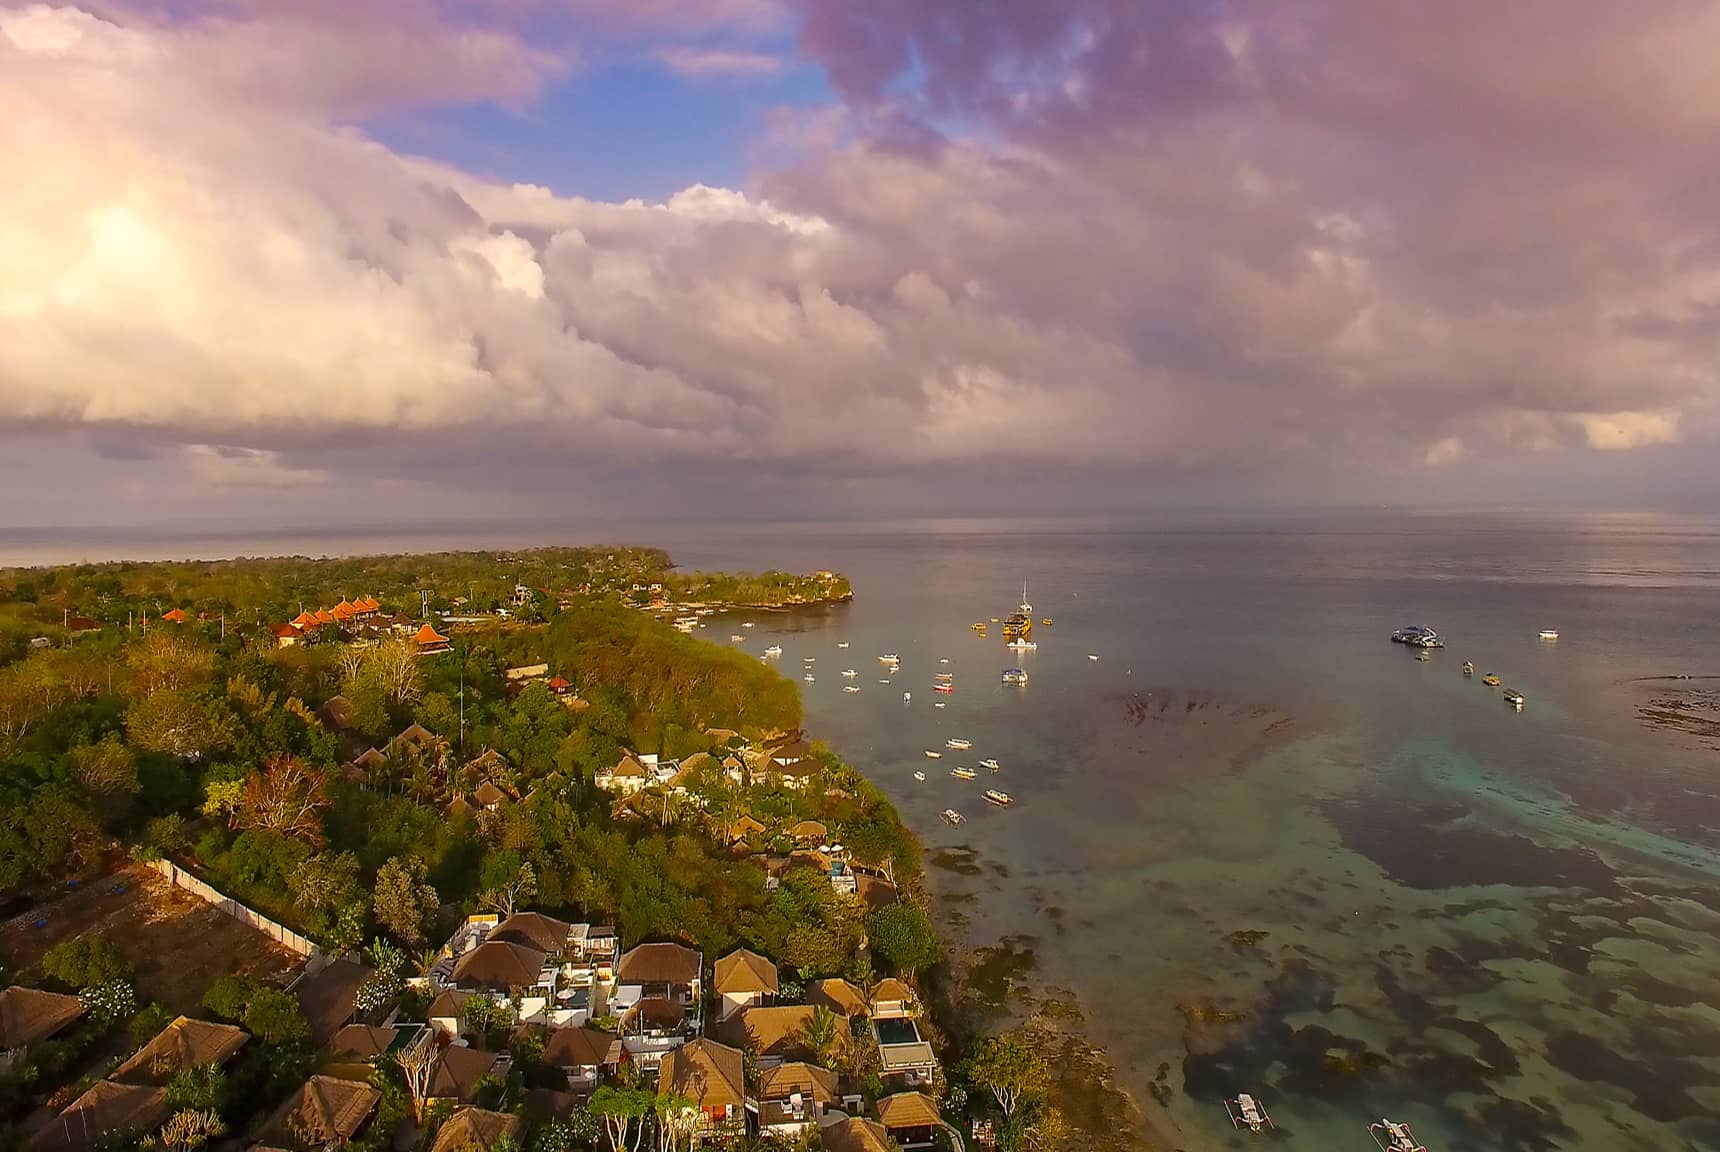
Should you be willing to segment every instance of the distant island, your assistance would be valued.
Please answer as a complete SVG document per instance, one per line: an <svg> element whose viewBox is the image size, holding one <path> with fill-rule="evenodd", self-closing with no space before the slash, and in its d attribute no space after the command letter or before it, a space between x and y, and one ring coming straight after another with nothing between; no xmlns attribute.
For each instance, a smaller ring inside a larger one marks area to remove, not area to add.
<svg viewBox="0 0 1720 1152"><path fill-rule="evenodd" d="M633 1152L649 1137L665 1152L707 1142L819 1143L838 1152L961 1146L1051 1147L1066 1129L1049 1093L1047 1058L1027 1034L965 1035L932 1014L929 976L944 960L926 910L919 846L881 792L803 731L798 689L752 653L677 633L670 620L838 601L853 594L840 574L684 575L658 550L614 547L373 557L102 564L0 571L0 961L5 965L0 1124L30 1147L195 1148L230 1137L279 1149L329 1147Z"/></svg>

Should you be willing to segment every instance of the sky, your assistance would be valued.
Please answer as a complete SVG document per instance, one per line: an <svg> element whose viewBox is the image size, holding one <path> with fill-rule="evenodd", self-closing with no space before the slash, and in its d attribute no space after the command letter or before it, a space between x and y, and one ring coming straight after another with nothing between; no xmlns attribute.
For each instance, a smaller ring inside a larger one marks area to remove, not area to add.
<svg viewBox="0 0 1720 1152"><path fill-rule="evenodd" d="M320 0L0 0L0 485L0 526L359 524L417 521L1094 513L1183 506L1484 505L1720 510L1720 209L1711 170L1720 134L1720 4L1690 0L1452 0L1434 6L1340 0Z"/></svg>

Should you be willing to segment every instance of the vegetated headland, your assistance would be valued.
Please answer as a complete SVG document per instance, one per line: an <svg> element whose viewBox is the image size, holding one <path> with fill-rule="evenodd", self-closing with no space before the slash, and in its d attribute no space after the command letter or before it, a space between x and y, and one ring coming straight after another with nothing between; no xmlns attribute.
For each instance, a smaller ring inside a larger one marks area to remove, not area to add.
<svg viewBox="0 0 1720 1152"><path fill-rule="evenodd" d="M685 634L716 610L824 603L853 594L840 574L734 576L676 573L662 551L615 547L353 558L102 564L0 571L0 942L7 1032L0 1069L0 1129L22 1147L193 1147L229 1138L276 1147L630 1149L811 1141L850 1152L951 1146L1052 1147L1068 1132L1044 1042L1029 1030L988 1031L937 1006L933 978L950 967L928 918L919 847L884 795L803 730L798 689L752 653Z"/></svg>

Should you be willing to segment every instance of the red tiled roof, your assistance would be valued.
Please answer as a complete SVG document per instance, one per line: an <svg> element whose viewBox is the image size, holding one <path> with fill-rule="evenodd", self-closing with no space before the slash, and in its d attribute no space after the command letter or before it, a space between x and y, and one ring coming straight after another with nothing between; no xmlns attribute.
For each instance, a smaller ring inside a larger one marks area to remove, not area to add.
<svg viewBox="0 0 1720 1152"><path fill-rule="evenodd" d="M413 638L419 645L427 645L439 643L449 643L449 637L440 634L428 623L424 623Z"/></svg>
<svg viewBox="0 0 1720 1152"><path fill-rule="evenodd" d="M182 623L186 621L188 615L181 609L177 607L161 615L161 620L174 623Z"/></svg>

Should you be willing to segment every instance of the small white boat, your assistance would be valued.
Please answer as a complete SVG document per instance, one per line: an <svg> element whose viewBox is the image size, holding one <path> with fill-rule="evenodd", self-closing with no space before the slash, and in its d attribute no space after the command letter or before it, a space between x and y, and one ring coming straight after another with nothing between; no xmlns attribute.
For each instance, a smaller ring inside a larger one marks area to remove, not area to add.
<svg viewBox="0 0 1720 1152"><path fill-rule="evenodd" d="M743 622L740 626L744 629L750 629L756 626L753 622Z"/></svg>
<svg viewBox="0 0 1720 1152"><path fill-rule="evenodd" d="M803 658L803 662L808 664L813 663L817 660L815 656L807 656Z"/></svg>
<svg viewBox="0 0 1720 1152"><path fill-rule="evenodd" d="M945 682L934 683L934 690L943 693L953 693L954 689L953 683Z"/></svg>
<svg viewBox="0 0 1720 1152"><path fill-rule="evenodd" d="M926 780L926 776L924 772L916 769L913 773L914 780L915 779L922 782Z"/></svg>
<svg viewBox="0 0 1720 1152"><path fill-rule="evenodd" d="M1028 675L1024 669L1017 667L1013 667L1003 670L1002 677L1003 683L1007 685L1025 685L1028 681Z"/></svg>
<svg viewBox="0 0 1720 1152"><path fill-rule="evenodd" d="M984 794L984 798L989 802L1001 807L1006 807L1013 803L1013 799L1008 793L993 789L987 789Z"/></svg>
<svg viewBox="0 0 1720 1152"><path fill-rule="evenodd" d="M1397 1123L1384 1118L1369 1125L1369 1130L1379 1148L1384 1152L1427 1152L1426 1148L1416 1139L1407 1123Z"/></svg>
<svg viewBox="0 0 1720 1152"><path fill-rule="evenodd" d="M1022 637L1018 637L1010 641L1004 646L1016 651L1036 651L1038 646L1036 642Z"/></svg>
<svg viewBox="0 0 1720 1152"><path fill-rule="evenodd" d="M941 758L941 751L933 750L926 750L924 755L928 758L935 759Z"/></svg>
<svg viewBox="0 0 1720 1152"><path fill-rule="evenodd" d="M745 638L742 634L733 634L730 638L730 642L743 642Z"/></svg>
<svg viewBox="0 0 1720 1152"><path fill-rule="evenodd" d="M954 826L962 824L965 819L962 814L953 809L946 809L940 814L940 818L947 824Z"/></svg>
<svg viewBox="0 0 1720 1152"><path fill-rule="evenodd" d="M988 758L979 761L980 765L994 772L1000 771L1000 763L995 759Z"/></svg>
<svg viewBox="0 0 1720 1152"><path fill-rule="evenodd" d="M771 645L764 650L764 655L768 657L780 656L784 650L778 645Z"/></svg>
<svg viewBox="0 0 1720 1152"><path fill-rule="evenodd" d="M840 649L846 649L850 646L848 641L838 642L837 647Z"/></svg>
<svg viewBox="0 0 1720 1152"><path fill-rule="evenodd" d="M1507 705L1519 710L1524 707L1526 700L1523 694L1513 689L1506 689L1502 694L1502 699Z"/></svg>
<svg viewBox="0 0 1720 1152"><path fill-rule="evenodd" d="M953 681L953 673L947 673L941 672L935 674L935 679L942 681Z"/></svg>
<svg viewBox="0 0 1720 1152"><path fill-rule="evenodd" d="M1537 634L1541 640L1556 641L1559 637L1558 631L1553 629L1543 629Z"/></svg>
<svg viewBox="0 0 1720 1152"><path fill-rule="evenodd" d="M851 678L857 676L857 673L855 669L850 668L842 671L841 675L847 678Z"/></svg>
<svg viewBox="0 0 1720 1152"><path fill-rule="evenodd" d="M891 679L885 678L881 678L878 682L884 685L888 685L892 683Z"/></svg>
<svg viewBox="0 0 1720 1152"><path fill-rule="evenodd" d="M940 664L950 664L950 659L948 658L940 658Z"/></svg>
<svg viewBox="0 0 1720 1152"><path fill-rule="evenodd" d="M1236 1128L1246 1127L1252 1132L1258 1133L1274 1126L1264 1109L1255 1098L1246 1093L1241 1093L1237 1097L1225 1100L1226 1110Z"/></svg>
<svg viewBox="0 0 1720 1152"><path fill-rule="evenodd" d="M911 691L905 691L903 695L903 700L905 704L911 702Z"/></svg>
<svg viewBox="0 0 1720 1152"><path fill-rule="evenodd" d="M971 748L971 741L959 738L951 738L946 741L946 747L958 750L965 750Z"/></svg>
<svg viewBox="0 0 1720 1152"><path fill-rule="evenodd" d="M934 707L938 709L943 709L947 707L946 702L942 701L934 701Z"/></svg>
<svg viewBox="0 0 1720 1152"><path fill-rule="evenodd" d="M957 766L951 770L950 775L958 779L969 780L976 778L977 774L973 769L962 766Z"/></svg>
<svg viewBox="0 0 1720 1152"><path fill-rule="evenodd" d="M845 685L843 689L845 693L849 693L851 694L860 692L861 690L857 685Z"/></svg>
<svg viewBox="0 0 1720 1152"><path fill-rule="evenodd" d="M1100 657L1095 653L1088 653L1087 658L1091 661L1097 661Z"/></svg>
<svg viewBox="0 0 1720 1152"><path fill-rule="evenodd" d="M887 653L879 656L878 658L881 662L889 664L895 664L900 663L900 659L898 655L893 653Z"/></svg>
<svg viewBox="0 0 1720 1152"><path fill-rule="evenodd" d="M803 676L803 680L810 683L815 681L815 675L808 673Z"/></svg>

